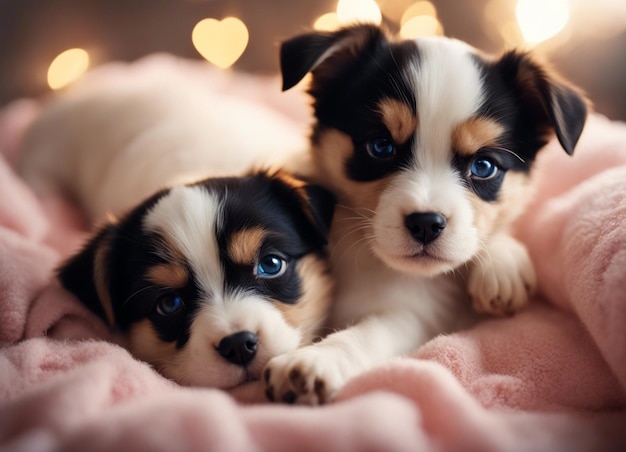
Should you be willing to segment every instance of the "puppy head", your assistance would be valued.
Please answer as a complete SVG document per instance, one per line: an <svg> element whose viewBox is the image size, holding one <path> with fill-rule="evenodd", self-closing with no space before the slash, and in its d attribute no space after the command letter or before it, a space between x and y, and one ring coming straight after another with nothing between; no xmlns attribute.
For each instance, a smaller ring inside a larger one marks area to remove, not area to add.
<svg viewBox="0 0 626 452"><path fill-rule="evenodd" d="M324 318L332 287L323 250L334 205L332 196L324 190L282 173L258 172L242 178L211 179L192 185L180 186L160 192L133 210L118 223L105 225L83 250L60 268L59 277L64 287L75 294L89 307L122 332L132 353L153 365L166 376L184 384L231 388L249 380L258 379L268 359L311 341Z"/></svg>
<svg viewBox="0 0 626 452"><path fill-rule="evenodd" d="M338 204L354 211L352 216L366 218L364 225L355 225L354 230L364 231L374 254L391 267L414 274L433 275L454 269L473 258L492 233L506 227L518 216L529 196L529 176L537 153L555 133L568 155L572 153L583 128L587 111L586 102L576 91L561 81L524 53L510 52L497 59L487 58L462 42L446 38L422 38L415 40L393 40L376 26L359 25L330 33L310 33L285 42L281 49L281 65L285 90L294 85L308 72L313 72L310 88L316 120L312 137L313 152L320 180L338 195Z"/></svg>

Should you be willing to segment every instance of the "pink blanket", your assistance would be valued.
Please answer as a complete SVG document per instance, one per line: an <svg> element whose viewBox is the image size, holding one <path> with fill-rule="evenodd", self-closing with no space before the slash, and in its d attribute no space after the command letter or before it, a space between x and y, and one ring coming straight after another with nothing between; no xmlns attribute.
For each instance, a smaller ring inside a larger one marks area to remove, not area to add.
<svg viewBox="0 0 626 452"><path fill-rule="evenodd" d="M541 289L528 310L512 318L489 320L468 331L435 338L408 357L398 358L352 380L332 405L316 408L243 403L258 400L255 386L236 396L211 389L178 387L118 347L106 342L107 332L103 324L51 278L54 266L78 246L87 232L83 219L73 206L59 198L38 199L12 169L22 131L37 112L38 104L24 99L0 110L0 448L28 451L66 450L273 450L626 450L626 125L592 115L574 158L569 158L554 144L540 157L540 194L518 226L518 235L528 246L536 265ZM295 118L294 127L300 127L306 114L305 105L294 101L292 105L260 93L272 88L278 97L278 81L248 79L232 82L223 88L250 96Z"/></svg>

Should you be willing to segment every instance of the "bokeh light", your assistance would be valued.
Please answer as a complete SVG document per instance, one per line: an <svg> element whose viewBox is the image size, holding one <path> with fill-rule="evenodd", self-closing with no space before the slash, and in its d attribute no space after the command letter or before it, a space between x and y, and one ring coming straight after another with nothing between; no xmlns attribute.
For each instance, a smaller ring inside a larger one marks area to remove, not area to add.
<svg viewBox="0 0 626 452"><path fill-rule="evenodd" d="M564 29L568 22L570 11L570 6L567 0L518 0L516 8L516 13L517 19L520 29L525 41L530 44L537 44L547 40L556 35Z"/></svg>
<svg viewBox="0 0 626 452"><path fill-rule="evenodd" d="M419 1L409 6L403 14L400 21L400 25L403 25L411 19L415 17L422 16L429 16L437 18L437 12L435 6L429 1Z"/></svg>
<svg viewBox="0 0 626 452"><path fill-rule="evenodd" d="M382 20L382 15L377 3L373 0L339 0L336 11L339 22L343 25L358 22L366 22L376 24L380 24Z"/></svg>
<svg viewBox="0 0 626 452"><path fill-rule="evenodd" d="M56 90L63 88L76 80L85 73L89 66L89 55L87 51L81 48L72 48L60 53L50 64L47 74L47 81L51 89Z"/></svg>
<svg viewBox="0 0 626 452"><path fill-rule="evenodd" d="M420 16L413 17L407 20L402 26L400 30L400 36L405 39L414 39L419 37L430 36L443 35L443 27L437 18L429 15L418 15Z"/></svg>
<svg viewBox="0 0 626 452"><path fill-rule="evenodd" d="M320 31L333 31L339 28L341 24L337 15L334 11L323 15L316 19L313 25L313 29Z"/></svg>
<svg viewBox="0 0 626 452"><path fill-rule="evenodd" d="M192 31L192 42L198 53L208 61L223 69L230 67L240 58L247 46L249 38L248 30L245 24L239 19L235 17L226 17L222 21L212 18L207 18L200 21L196 24Z"/></svg>

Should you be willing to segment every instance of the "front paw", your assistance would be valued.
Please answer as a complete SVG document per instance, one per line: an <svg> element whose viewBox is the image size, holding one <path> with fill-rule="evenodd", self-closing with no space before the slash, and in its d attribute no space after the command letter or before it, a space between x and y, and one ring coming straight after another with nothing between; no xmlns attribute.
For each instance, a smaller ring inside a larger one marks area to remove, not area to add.
<svg viewBox="0 0 626 452"><path fill-rule="evenodd" d="M266 389L265 394L270 401L282 402L291 404L320 405L329 402L332 398L345 383L347 379L346 373L342 371L341 366L336 360L332 350L313 345L273 358L266 367L263 375Z"/></svg>
<svg viewBox="0 0 626 452"><path fill-rule="evenodd" d="M495 315L511 315L521 310L527 305L530 294L534 291L536 284L536 278L533 265L525 247L515 239L509 236L500 236L493 239L481 253L473 260L468 277L468 290L474 309L479 312Z"/></svg>

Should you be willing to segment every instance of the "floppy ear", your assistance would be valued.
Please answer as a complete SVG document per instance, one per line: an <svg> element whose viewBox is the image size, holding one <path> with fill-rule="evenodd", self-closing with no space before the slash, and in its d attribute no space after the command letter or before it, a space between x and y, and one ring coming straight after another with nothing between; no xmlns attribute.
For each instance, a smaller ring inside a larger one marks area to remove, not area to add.
<svg viewBox="0 0 626 452"><path fill-rule="evenodd" d="M315 184L307 184L303 188L312 221L319 233L325 245L327 242L329 232L335 208L336 198L331 192L320 186Z"/></svg>
<svg viewBox="0 0 626 452"><path fill-rule="evenodd" d="M329 191L320 186L306 181L283 171L279 171L270 174L264 173L272 182L274 193L293 207L289 209L299 220L300 227L306 237L314 243L316 247L322 247L327 244L329 232L335 206L335 196Z"/></svg>
<svg viewBox="0 0 626 452"><path fill-rule="evenodd" d="M286 41L281 45L280 54L280 64L283 81L283 91L296 85L309 71L315 71L315 76L322 76L328 67L333 67L331 72L340 71L342 64L325 65L327 61L340 59L344 62L354 59L365 49L374 43L386 38L380 27L366 24L362 24L344 28L334 32L314 32L301 35Z"/></svg>
<svg viewBox="0 0 626 452"><path fill-rule="evenodd" d="M64 288L75 295L85 305L104 320L111 326L115 326L115 319L109 289L109 253L111 241L117 226L110 223L101 228L87 243L80 252L67 260L58 270L58 277Z"/></svg>
<svg viewBox="0 0 626 452"><path fill-rule="evenodd" d="M537 63L532 60L528 54L512 51L505 54L498 63L506 81L513 84L522 95L521 102L533 111L533 117L538 119L553 129L562 147L569 155L573 154L575 146L582 132L586 119L588 107L586 99L578 92L564 81L560 81L555 75L550 73Z"/></svg>

